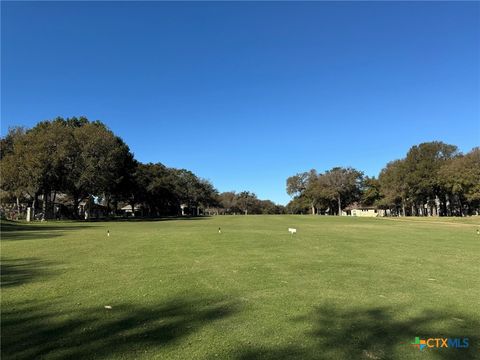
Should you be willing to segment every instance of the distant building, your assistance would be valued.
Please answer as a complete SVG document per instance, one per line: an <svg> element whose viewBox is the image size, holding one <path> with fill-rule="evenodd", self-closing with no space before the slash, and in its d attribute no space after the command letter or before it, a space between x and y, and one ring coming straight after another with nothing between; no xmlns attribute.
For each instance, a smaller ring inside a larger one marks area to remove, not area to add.
<svg viewBox="0 0 480 360"><path fill-rule="evenodd" d="M386 216L385 210L381 209L376 208L378 207L372 206L364 206L357 203L354 203L346 208L344 213L346 215L362 217L381 217Z"/></svg>
<svg viewBox="0 0 480 360"><path fill-rule="evenodd" d="M140 215L142 208L140 204L135 204L133 213L132 210L132 206L128 204L124 206L120 209L124 215L131 216L135 216Z"/></svg>

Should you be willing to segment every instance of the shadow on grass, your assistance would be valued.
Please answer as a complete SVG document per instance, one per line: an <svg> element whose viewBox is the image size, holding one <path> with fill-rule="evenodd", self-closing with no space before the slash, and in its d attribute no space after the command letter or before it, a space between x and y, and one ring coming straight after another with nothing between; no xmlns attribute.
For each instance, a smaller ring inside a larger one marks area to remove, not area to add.
<svg viewBox="0 0 480 360"><path fill-rule="evenodd" d="M328 305L317 309L312 315L307 318L295 320L312 324L312 330L299 339L299 343L304 343L303 338L311 338L313 345L307 345L303 347L295 345L273 348L258 348L252 347L239 353L236 359L346 359L401 359L419 357L424 357L438 359L479 359L480 324L470 319L465 319L459 314L431 311L419 316L400 319L398 309L377 307L352 310L344 310ZM416 336L424 339L433 338L469 338L469 348L455 348L425 349L421 352L411 344Z"/></svg>
<svg viewBox="0 0 480 360"><path fill-rule="evenodd" d="M156 355L165 347L176 344L192 333L213 322L227 317L237 312L239 308L234 304L219 300L201 301L176 299L162 304L143 306L124 304L112 304L112 310L104 309L103 304L95 308L73 309L60 312L56 311L46 303L41 304L32 302L20 304L13 309L2 309L2 346L1 351L2 359L34 359L39 358L74 359L115 357L136 358L154 351Z"/></svg>
<svg viewBox="0 0 480 360"><path fill-rule="evenodd" d="M72 225L63 225L59 224L55 225L54 224L50 225L47 223L41 223L37 222L29 224L25 223L1 220L0 224L1 240L3 241L47 239L62 236L65 231L80 230L90 227L89 225L79 223Z"/></svg>
<svg viewBox="0 0 480 360"><path fill-rule="evenodd" d="M35 258L26 258L24 259L2 259L0 265L0 279L1 277L0 286L2 288L12 287L35 281L40 280L53 274L52 270L49 268L54 264L51 262L42 260Z"/></svg>

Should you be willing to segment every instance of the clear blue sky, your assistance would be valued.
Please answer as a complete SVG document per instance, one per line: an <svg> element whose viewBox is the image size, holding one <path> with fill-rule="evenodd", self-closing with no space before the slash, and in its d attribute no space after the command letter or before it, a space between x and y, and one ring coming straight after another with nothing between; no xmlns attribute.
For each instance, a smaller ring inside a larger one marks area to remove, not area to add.
<svg viewBox="0 0 480 360"><path fill-rule="evenodd" d="M215 2L209 3L115 2L2 2L1 48L1 134L13 125L33 126L38 120L84 115L104 122L127 142L138 160L145 162L161 162L169 166L186 168L212 181L219 190L252 190L260 197L286 204L285 180L290 175L313 168L322 171L337 165L354 167L375 176L387 161L403 157L410 146L424 141L439 140L458 145L463 152L480 145L480 4L476 2L409 2L399 3L385 2L359 3Z"/></svg>

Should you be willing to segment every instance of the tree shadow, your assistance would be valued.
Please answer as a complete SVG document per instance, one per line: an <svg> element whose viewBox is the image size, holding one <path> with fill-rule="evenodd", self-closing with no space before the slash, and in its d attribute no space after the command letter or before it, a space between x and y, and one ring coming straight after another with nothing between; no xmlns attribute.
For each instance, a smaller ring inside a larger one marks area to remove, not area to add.
<svg viewBox="0 0 480 360"><path fill-rule="evenodd" d="M288 346L277 348L251 348L239 353L236 359L397 359L412 358L416 356L439 359L479 359L480 355L478 346L480 338L480 324L474 320L462 318L462 315L451 312L428 311L421 315L406 318L402 317L398 308L379 307L351 309L341 309L329 304L318 308L312 315L294 321L312 322L312 330L305 335L311 339L313 344L305 347L295 346ZM469 348L453 348L425 349L421 350L411 345L417 335L421 339L436 338L469 338Z"/></svg>
<svg viewBox="0 0 480 360"><path fill-rule="evenodd" d="M42 279L53 274L52 270L49 268L54 264L51 262L42 260L35 258L26 258L24 259L2 259L0 265L0 287L4 288L17 286L34 281Z"/></svg>
<svg viewBox="0 0 480 360"><path fill-rule="evenodd" d="M47 239L62 236L65 231L78 230L84 229L90 227L89 225L80 224L72 225L48 225L44 223L33 223L29 224L2 220L0 223L1 240L3 241Z"/></svg>
<svg viewBox="0 0 480 360"><path fill-rule="evenodd" d="M2 346L1 351L2 359L18 359L49 358L58 359L103 358L117 355L129 358L134 358L153 349L156 354L166 347L174 344L210 323L232 315L238 311L237 305L227 301L215 300L193 300L175 299L162 304L143 306L127 304L113 304L112 309L104 309L103 304L94 308L75 309L59 312L47 303L29 302L16 305L14 309L2 309Z"/></svg>

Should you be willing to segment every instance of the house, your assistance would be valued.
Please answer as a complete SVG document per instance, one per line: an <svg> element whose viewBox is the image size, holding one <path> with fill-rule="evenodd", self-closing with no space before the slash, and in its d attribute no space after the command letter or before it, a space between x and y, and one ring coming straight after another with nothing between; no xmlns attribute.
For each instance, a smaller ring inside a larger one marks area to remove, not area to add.
<svg viewBox="0 0 480 360"><path fill-rule="evenodd" d="M132 213L132 206L129 204L127 204L120 209L124 215L129 216L135 216L140 214L142 209L142 206L139 204L135 204L133 211Z"/></svg>
<svg viewBox="0 0 480 360"><path fill-rule="evenodd" d="M80 201L78 208L78 215L86 220L93 218L97 218L97 219L106 217L108 214L108 210L106 206L101 204L97 203L91 199L87 198Z"/></svg>
<svg viewBox="0 0 480 360"><path fill-rule="evenodd" d="M345 208L346 215L364 217L381 217L386 216L385 211L386 210L379 209L375 206L364 206L360 204L356 203L355 203Z"/></svg>

